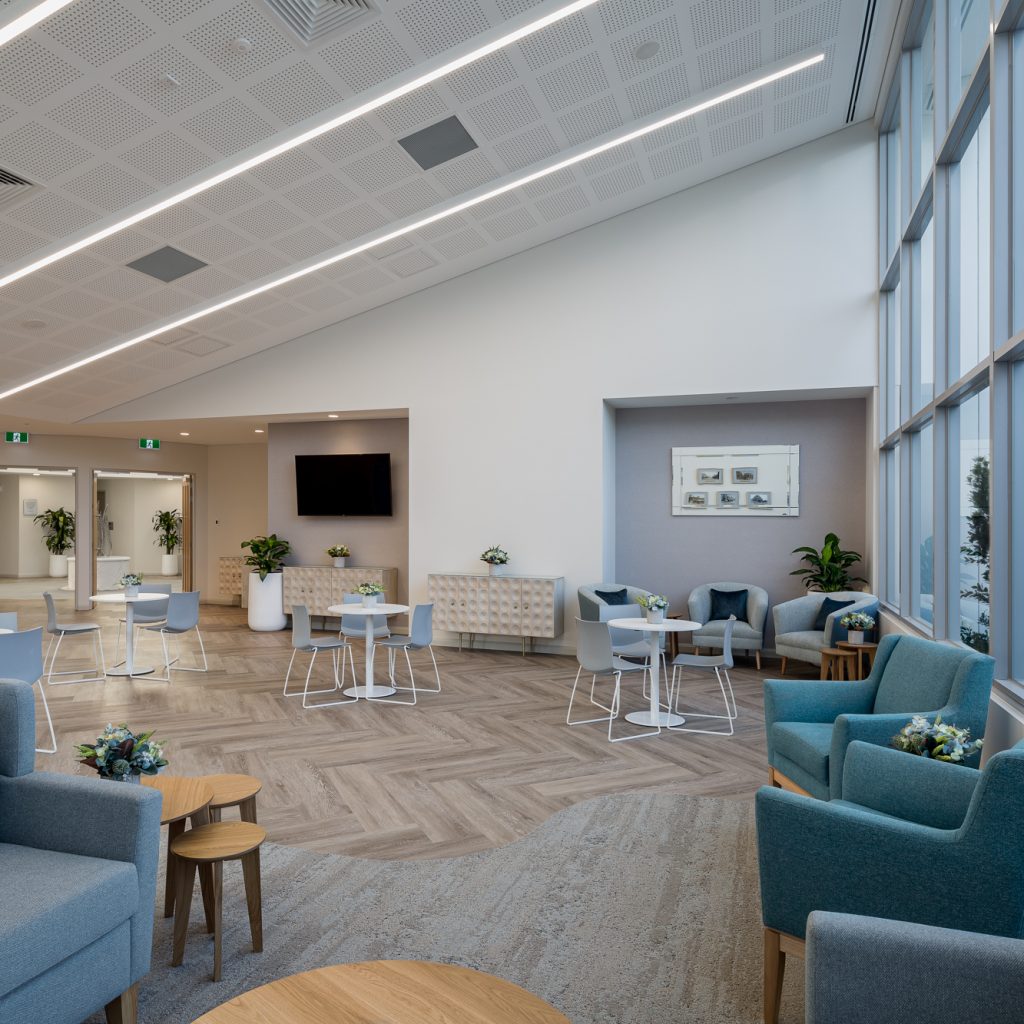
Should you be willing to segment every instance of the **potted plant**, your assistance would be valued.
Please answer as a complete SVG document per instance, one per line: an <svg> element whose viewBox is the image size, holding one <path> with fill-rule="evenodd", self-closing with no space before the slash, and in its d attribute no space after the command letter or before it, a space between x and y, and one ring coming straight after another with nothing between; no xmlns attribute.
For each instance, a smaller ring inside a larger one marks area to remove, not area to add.
<svg viewBox="0 0 1024 1024"><path fill-rule="evenodd" d="M283 602L283 578L281 570L285 558L291 550L288 542L272 534L268 536L257 536L241 543L241 547L251 552L244 558L244 563L252 568L248 584L248 626L255 631L276 631L284 628L287 622Z"/></svg>
<svg viewBox="0 0 1024 1024"><path fill-rule="evenodd" d="M861 555L853 551L846 551L841 548L838 536L834 533L827 533L821 552L811 547L799 547L792 552L802 554L801 561L807 563L807 567L793 570L790 575L803 577L803 583L807 589L822 592L833 592L848 591L854 589L853 583L866 583L865 578L850 575L850 567L862 560Z"/></svg>
<svg viewBox="0 0 1024 1024"><path fill-rule="evenodd" d="M668 600L664 596L652 594L646 596L642 595L636 598L637 603L645 610L645 615L648 622L653 623L659 623L664 621L665 613L669 604Z"/></svg>
<svg viewBox="0 0 1024 1024"><path fill-rule="evenodd" d="M139 783L140 774L155 775L169 763L164 757L162 743L153 739L152 731L135 735L127 725L123 723L116 727L109 723L95 742L90 744L78 744L75 748L81 763L95 769L101 778L116 781Z"/></svg>
<svg viewBox="0 0 1024 1024"><path fill-rule="evenodd" d="M155 511L152 520L153 529L157 534L156 544L163 549L161 564L161 575L166 576L177 576L179 572L179 555L175 552L181 542L182 520L181 513L176 510Z"/></svg>
<svg viewBox="0 0 1024 1024"><path fill-rule="evenodd" d="M326 553L332 558L334 567L339 568L345 568L347 559L350 555L350 550L348 546L343 544L336 544L328 548Z"/></svg>
<svg viewBox="0 0 1024 1024"><path fill-rule="evenodd" d="M852 644L865 644L865 633L874 629L875 621L871 616L861 612L852 612L842 616L839 623L848 630L848 642Z"/></svg>
<svg viewBox="0 0 1024 1024"><path fill-rule="evenodd" d="M508 553L498 545L493 545L481 554L480 559L488 565L488 571L490 575L499 575L503 574L505 567L510 561L510 557Z"/></svg>
<svg viewBox="0 0 1024 1024"><path fill-rule="evenodd" d="M126 573L120 579L120 584L125 590L125 594L126 598L133 598L138 597L143 578L142 574L136 573Z"/></svg>
<svg viewBox="0 0 1024 1024"><path fill-rule="evenodd" d="M891 747L916 755L953 763L961 763L982 749L983 739L970 740L970 729L961 729L941 722L941 716L937 716L934 723L930 723L925 716L914 716L911 721L892 738Z"/></svg>
<svg viewBox="0 0 1024 1024"><path fill-rule="evenodd" d="M362 597L362 603L364 607L371 607L377 605L380 596L384 594L384 587L374 582L364 582L358 586L357 591Z"/></svg>
<svg viewBox="0 0 1024 1024"><path fill-rule="evenodd" d="M75 514L62 508L48 509L34 517L33 522L41 525L46 532L44 539L45 546L50 553L49 564L49 576L55 578L63 578L68 576L68 551L73 549L76 537Z"/></svg>

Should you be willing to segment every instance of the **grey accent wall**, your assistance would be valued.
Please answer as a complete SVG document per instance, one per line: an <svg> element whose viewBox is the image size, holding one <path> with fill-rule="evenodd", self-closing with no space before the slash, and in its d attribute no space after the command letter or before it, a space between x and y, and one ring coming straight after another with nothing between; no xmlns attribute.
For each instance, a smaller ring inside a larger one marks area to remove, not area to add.
<svg viewBox="0 0 1024 1024"><path fill-rule="evenodd" d="M343 420L318 423L271 423L268 428L267 479L268 492L267 513L268 529L290 542L293 551L286 564L299 565L327 565L331 563L325 548L335 543L346 543L352 551L349 566L395 567L398 571L398 593L387 597L405 604L408 594L409 504L408 497L408 419ZM303 454L364 454L390 452L392 471L393 513L392 517L298 517L296 510L294 455Z"/></svg>
<svg viewBox="0 0 1024 1024"><path fill-rule="evenodd" d="M733 580L764 586L773 605L804 593L800 579L787 574L799 564L792 550L800 545L820 546L827 531L837 532L844 546L865 553L867 530L864 491L866 483L865 429L866 403L862 398L841 400L622 409L616 411L616 581L667 595L674 611L685 611L689 591L702 583ZM672 517L671 513L671 447L723 444L800 444L800 516L791 518ZM773 644L769 612L767 646ZM865 565L857 574L871 578Z"/></svg>

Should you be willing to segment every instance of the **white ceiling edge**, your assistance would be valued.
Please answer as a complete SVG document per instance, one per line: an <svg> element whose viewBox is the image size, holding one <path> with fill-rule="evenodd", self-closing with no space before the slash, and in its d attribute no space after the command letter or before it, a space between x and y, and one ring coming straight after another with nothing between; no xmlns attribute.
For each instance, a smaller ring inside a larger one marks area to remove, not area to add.
<svg viewBox="0 0 1024 1024"><path fill-rule="evenodd" d="M643 396L605 399L606 405L614 409L634 409L720 405L727 403L737 404L783 403L826 400L863 399L869 397L874 388L867 386L856 387L795 389L768 391L724 392L669 396Z"/></svg>

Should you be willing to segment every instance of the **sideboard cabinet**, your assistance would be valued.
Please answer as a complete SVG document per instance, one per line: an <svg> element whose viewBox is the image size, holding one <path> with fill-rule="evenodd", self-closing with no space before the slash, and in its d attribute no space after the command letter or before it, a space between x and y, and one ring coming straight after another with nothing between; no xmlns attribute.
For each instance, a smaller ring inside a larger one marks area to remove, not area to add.
<svg viewBox="0 0 1024 1024"><path fill-rule="evenodd" d="M328 606L342 604L345 593L353 593L360 584L367 582L377 583L383 587L388 601L397 601L397 570L393 568L369 567L353 567L337 568L330 566L285 566L283 570L283 600L285 613L290 615L292 606L298 604L306 605L311 616L328 616Z"/></svg>
<svg viewBox="0 0 1024 1024"><path fill-rule="evenodd" d="M428 577L428 598L434 605L433 621L435 628L460 634L460 647L463 634L483 634L523 638L524 648L527 639L554 639L564 632L564 577L431 573Z"/></svg>

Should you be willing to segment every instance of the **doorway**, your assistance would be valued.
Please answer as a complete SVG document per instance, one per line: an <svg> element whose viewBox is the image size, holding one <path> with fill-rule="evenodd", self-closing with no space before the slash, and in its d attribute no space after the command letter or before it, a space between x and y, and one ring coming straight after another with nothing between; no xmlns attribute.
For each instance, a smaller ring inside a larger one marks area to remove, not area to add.
<svg viewBox="0 0 1024 1024"><path fill-rule="evenodd" d="M122 576L130 573L142 576L146 580L170 583L174 591L193 590L192 475L102 469L94 471L93 533L94 551L93 582L94 592L120 589Z"/></svg>
<svg viewBox="0 0 1024 1024"><path fill-rule="evenodd" d="M74 565L76 531L75 498L75 471L69 467L0 467L0 602L39 599L44 590L51 592L55 600L69 602L69 609L74 607L73 581L69 587L69 567Z"/></svg>

